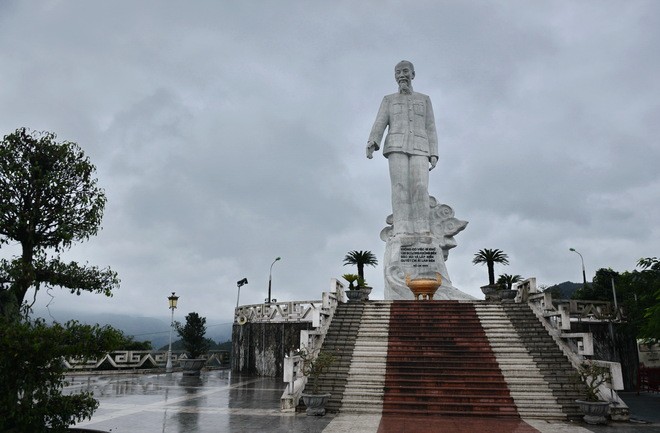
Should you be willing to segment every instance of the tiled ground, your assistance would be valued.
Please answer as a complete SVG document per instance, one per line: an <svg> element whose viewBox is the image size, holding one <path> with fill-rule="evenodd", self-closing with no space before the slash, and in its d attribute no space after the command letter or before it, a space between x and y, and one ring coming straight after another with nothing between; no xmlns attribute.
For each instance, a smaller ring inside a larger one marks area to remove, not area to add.
<svg viewBox="0 0 660 433"><path fill-rule="evenodd" d="M315 418L292 414L284 414L279 411L279 400L284 388L283 382L270 378L248 378L231 375L226 369L201 373L201 378L184 378L181 373L137 375L109 375L79 376L72 378L71 390L82 387L92 389L101 403L92 420L80 423L76 426L115 433L130 432L196 433L227 432L272 432L277 433L300 432L311 433L320 432L331 421L330 417Z"/></svg>
<svg viewBox="0 0 660 433"><path fill-rule="evenodd" d="M284 388L282 381L271 378L243 377L232 375L226 370L202 372L201 378L195 379L184 378L181 373L130 375L88 375L71 377L70 390L83 388L93 390L101 404L91 421L81 422L78 426L105 432L120 433L152 432L173 433L234 433L238 432L309 433L391 433L461 432L494 433L587 433L591 432L624 433L660 433L660 399L657 394L638 397L634 394L623 395L633 409L633 418L643 419L653 423L611 423L607 426L598 427L551 423L545 421L461 418L382 418L377 415L328 415L324 417L307 417L304 413L284 414L279 411L279 400Z"/></svg>

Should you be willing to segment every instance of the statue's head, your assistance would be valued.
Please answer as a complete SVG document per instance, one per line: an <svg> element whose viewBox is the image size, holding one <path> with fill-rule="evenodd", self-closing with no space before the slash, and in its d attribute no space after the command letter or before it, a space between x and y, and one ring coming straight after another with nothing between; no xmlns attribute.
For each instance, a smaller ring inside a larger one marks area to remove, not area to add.
<svg viewBox="0 0 660 433"><path fill-rule="evenodd" d="M409 92L412 88L411 83L415 76L414 66L411 62L406 60L401 60L395 67L395 80L399 85L400 91L404 91Z"/></svg>

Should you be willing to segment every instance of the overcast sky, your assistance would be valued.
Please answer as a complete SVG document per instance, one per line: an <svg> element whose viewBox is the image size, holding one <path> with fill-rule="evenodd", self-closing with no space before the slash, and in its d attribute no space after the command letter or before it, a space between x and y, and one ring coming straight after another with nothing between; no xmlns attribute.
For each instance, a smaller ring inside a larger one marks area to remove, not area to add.
<svg viewBox="0 0 660 433"><path fill-rule="evenodd" d="M413 61L416 71L413 89L431 96L438 128L440 161L431 175L429 193L455 209L457 218L469 221L446 265L454 286L483 300L479 287L487 283L486 267L471 265L472 256L481 248L499 248L509 255L510 265L494 271L537 278L539 285L582 280L580 257L568 250L573 247L583 254L588 280L600 266L631 271L640 257L660 256L660 2L656 1L248 1L0 1L0 134L5 135L22 126L55 132L59 139L77 142L97 167L98 180L109 198L100 235L71 249L65 258L113 268L123 281L113 298L88 294L77 297L57 288L49 308L54 316L67 309L168 317L167 297L173 290L180 296L178 317L195 310L212 323L231 322L237 294L236 281L246 276L250 283L241 289L241 304L260 303L267 295L269 268L276 256L283 258L273 266L273 297L281 301L319 299L331 279L356 270L341 263L349 250L372 250L381 262L385 246L378 236L391 207L387 161L380 152L371 161L365 158L365 144L383 95L397 91L392 69L401 58ZM366 281L375 287L371 298L383 297L382 266L366 269ZM44 306L51 298L43 291L37 303Z"/></svg>

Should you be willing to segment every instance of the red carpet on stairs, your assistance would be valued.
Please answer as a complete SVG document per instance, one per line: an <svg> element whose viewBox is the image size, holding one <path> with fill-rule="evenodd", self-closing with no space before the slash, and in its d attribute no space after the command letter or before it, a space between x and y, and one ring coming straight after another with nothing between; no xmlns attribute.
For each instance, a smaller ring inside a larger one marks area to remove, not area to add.
<svg viewBox="0 0 660 433"><path fill-rule="evenodd" d="M511 419L476 417L446 417L408 416L404 417L383 415L377 433L541 433L520 419Z"/></svg>
<svg viewBox="0 0 660 433"><path fill-rule="evenodd" d="M517 411L485 334L472 304L455 301L398 301L392 303L390 322L383 409L383 419L393 421L398 417L470 417L487 417L510 418L516 423ZM535 431L533 430L513 430L508 431Z"/></svg>

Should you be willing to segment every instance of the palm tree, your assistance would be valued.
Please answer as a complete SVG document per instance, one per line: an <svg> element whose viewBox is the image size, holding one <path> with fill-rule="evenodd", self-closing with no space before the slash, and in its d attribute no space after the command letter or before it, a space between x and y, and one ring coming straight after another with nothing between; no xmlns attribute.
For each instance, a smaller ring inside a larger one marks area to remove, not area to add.
<svg viewBox="0 0 660 433"><path fill-rule="evenodd" d="M522 281L522 276L517 274L515 275L506 274L502 274L498 277L497 284L502 286L511 291L513 284Z"/></svg>
<svg viewBox="0 0 660 433"><path fill-rule="evenodd" d="M498 249L483 249L477 252L472 260L473 264L486 264L488 269L489 285L495 285L494 268L494 263L500 263L505 265L509 265L507 254L502 251Z"/></svg>
<svg viewBox="0 0 660 433"><path fill-rule="evenodd" d="M375 255L370 251L351 251L344 257L344 265L356 265L360 279L364 280L364 266L367 265L375 267L378 263Z"/></svg>

